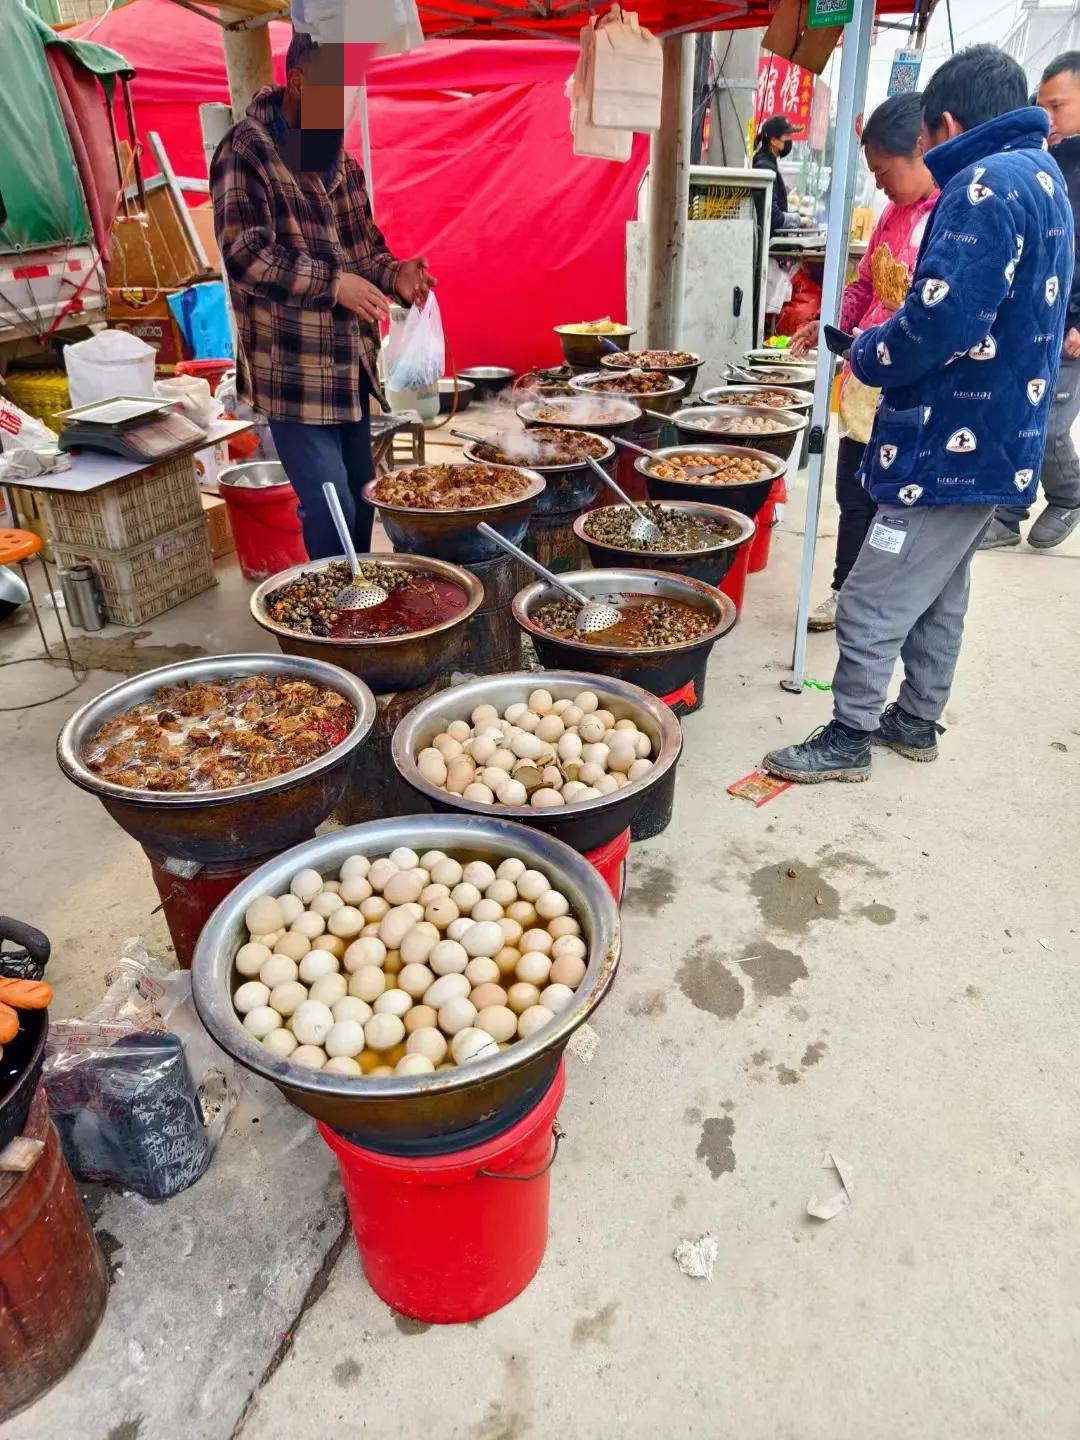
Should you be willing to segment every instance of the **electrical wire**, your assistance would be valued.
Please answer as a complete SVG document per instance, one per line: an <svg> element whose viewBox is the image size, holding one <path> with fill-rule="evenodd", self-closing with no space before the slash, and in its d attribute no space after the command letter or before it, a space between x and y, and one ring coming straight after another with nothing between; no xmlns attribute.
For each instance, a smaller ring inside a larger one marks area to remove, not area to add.
<svg viewBox="0 0 1080 1440"><path fill-rule="evenodd" d="M950 54L955 55L955 41L953 29L953 24L951 12L951 0L945 0L946 15L947 19L949 34Z"/></svg>

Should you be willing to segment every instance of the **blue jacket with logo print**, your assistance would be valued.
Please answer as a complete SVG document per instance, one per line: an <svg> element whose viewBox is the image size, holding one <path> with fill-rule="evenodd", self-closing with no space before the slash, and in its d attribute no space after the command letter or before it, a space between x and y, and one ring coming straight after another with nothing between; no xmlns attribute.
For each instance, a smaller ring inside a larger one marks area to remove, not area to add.
<svg viewBox="0 0 1080 1440"><path fill-rule="evenodd" d="M1034 498L1059 365L1074 259L1073 219L1065 182L1045 147L1049 121L1044 111L1032 107L1002 115L930 151L925 159L942 192L927 225L907 300L888 321L859 335L851 349L851 368L858 379L883 391L862 471L863 485L880 505L1025 504Z"/></svg>

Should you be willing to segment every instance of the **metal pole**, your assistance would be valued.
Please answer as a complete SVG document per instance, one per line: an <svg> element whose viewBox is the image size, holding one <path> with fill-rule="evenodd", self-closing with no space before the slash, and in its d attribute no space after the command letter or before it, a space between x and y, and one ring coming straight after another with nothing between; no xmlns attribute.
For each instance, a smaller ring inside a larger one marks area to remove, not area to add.
<svg viewBox="0 0 1080 1440"><path fill-rule="evenodd" d="M757 28L714 33L713 38L713 52L717 70L717 90L714 119L706 160L708 165L737 167L749 164L748 145L748 130L754 114L757 69L762 31Z"/></svg>
<svg viewBox="0 0 1080 1440"><path fill-rule="evenodd" d="M242 30L223 28L222 40L228 78L229 90L234 120L238 122L243 118L252 99L259 90L274 83L273 59L269 27L265 23L256 28ZM232 21L248 18L227 10L221 10L221 18L226 26Z"/></svg>
<svg viewBox="0 0 1080 1440"><path fill-rule="evenodd" d="M865 95L875 0L855 0L854 18L844 29L838 97L833 176L841 176L841 184L831 186L826 252L823 276L821 321L836 323L846 276L850 231L850 208L858 149L855 122ZM833 360L823 343L819 343L811 423L805 529L791 678L781 682L784 689L801 694L805 675L807 631L831 399Z"/></svg>
<svg viewBox="0 0 1080 1440"><path fill-rule="evenodd" d="M361 137L363 166L369 203L374 216L375 211L374 186L372 171L372 147L369 126L368 92L366 84L359 88L359 113L362 133Z"/></svg>
<svg viewBox="0 0 1080 1440"><path fill-rule="evenodd" d="M663 89L660 130L652 136L649 181L648 250L646 284L646 346L650 348L672 348L679 342L682 324L686 260L686 235L689 207L689 155L692 115L695 39L693 34L666 37L663 41Z"/></svg>

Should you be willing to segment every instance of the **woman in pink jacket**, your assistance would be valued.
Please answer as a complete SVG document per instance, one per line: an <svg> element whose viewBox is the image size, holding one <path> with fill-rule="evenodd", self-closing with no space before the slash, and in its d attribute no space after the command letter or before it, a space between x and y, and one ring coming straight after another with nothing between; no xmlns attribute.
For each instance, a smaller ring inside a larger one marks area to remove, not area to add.
<svg viewBox="0 0 1080 1440"><path fill-rule="evenodd" d="M862 141L866 161L888 203L875 228L855 279L845 288L838 325L848 333L877 325L903 302L928 218L939 196L932 176L922 161L921 131L922 99L917 92L892 97L876 108L863 128ZM834 628L838 594L860 550L877 507L856 477L868 441L879 394L859 383L845 366L841 382L841 435L837 452L836 491L840 514L832 592L811 614L809 628L820 631ZM791 342L794 355L816 345L820 319L799 328Z"/></svg>

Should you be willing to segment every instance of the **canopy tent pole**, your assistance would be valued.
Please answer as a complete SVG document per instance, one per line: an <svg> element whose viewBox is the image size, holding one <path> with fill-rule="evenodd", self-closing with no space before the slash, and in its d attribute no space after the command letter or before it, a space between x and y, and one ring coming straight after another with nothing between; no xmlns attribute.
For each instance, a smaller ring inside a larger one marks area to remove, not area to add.
<svg viewBox="0 0 1080 1440"><path fill-rule="evenodd" d="M682 326L686 256L686 235L689 212L689 166L692 123L695 37L689 34L666 36L663 41L663 83L660 130L652 136L649 175L649 204L646 291L646 346L650 348L672 348L679 342Z"/></svg>
<svg viewBox="0 0 1080 1440"><path fill-rule="evenodd" d="M366 83L359 87L359 115L361 127L362 160L368 198L373 214L375 209L374 188L372 169L372 146L369 125L368 91Z"/></svg>
<svg viewBox="0 0 1080 1440"><path fill-rule="evenodd" d="M224 8L220 13L223 24L222 38L233 117L238 122L243 119L249 104L259 90L274 83L273 58L269 28L266 23L250 28L229 28L230 24L248 18Z"/></svg>
<svg viewBox="0 0 1080 1440"><path fill-rule="evenodd" d="M825 261L823 269L821 321L836 324L846 277L850 232L851 203L858 150L855 123L865 96L876 0L855 0L853 20L844 29L838 96L833 176L841 176L841 185L831 184ZM810 434L806 517L791 677L780 682L784 689L801 694L805 677L807 632L831 401L833 358L823 344L819 343Z"/></svg>

